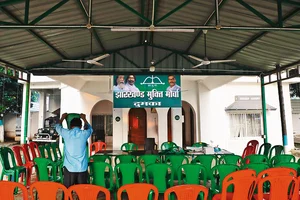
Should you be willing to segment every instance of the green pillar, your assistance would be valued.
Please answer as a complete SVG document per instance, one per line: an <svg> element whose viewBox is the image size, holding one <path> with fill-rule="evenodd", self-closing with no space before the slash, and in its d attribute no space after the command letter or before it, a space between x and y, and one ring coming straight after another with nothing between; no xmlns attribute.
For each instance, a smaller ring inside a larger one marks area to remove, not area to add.
<svg viewBox="0 0 300 200"><path fill-rule="evenodd" d="M259 77L261 78L261 95L262 107L263 123L263 129L264 139L264 143L267 143L268 141L267 126L266 109L265 91L264 78L264 76Z"/></svg>
<svg viewBox="0 0 300 200"><path fill-rule="evenodd" d="M28 124L29 120L28 119L29 113L30 97L30 75L29 73L27 74L28 78L27 77L28 82L26 84L25 90L26 88L25 99L25 105L22 106L25 106L25 114L23 119L24 121L24 136L21 141L24 145L27 141L26 140L28 132Z"/></svg>

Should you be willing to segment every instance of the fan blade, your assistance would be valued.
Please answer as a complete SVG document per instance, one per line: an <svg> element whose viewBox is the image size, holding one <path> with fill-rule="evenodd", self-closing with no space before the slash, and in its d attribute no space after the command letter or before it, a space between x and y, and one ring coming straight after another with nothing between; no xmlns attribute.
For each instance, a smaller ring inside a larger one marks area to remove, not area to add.
<svg viewBox="0 0 300 200"><path fill-rule="evenodd" d="M201 62L203 61L203 59L190 55L187 56L193 59Z"/></svg>
<svg viewBox="0 0 300 200"><path fill-rule="evenodd" d="M104 65L98 62L93 62L94 65L101 66L101 67L104 66Z"/></svg>
<svg viewBox="0 0 300 200"><path fill-rule="evenodd" d="M101 60L111 55L109 54L106 54L102 55L91 60L97 61Z"/></svg>
<svg viewBox="0 0 300 200"><path fill-rule="evenodd" d="M201 63L197 65L192 67L193 68L197 68L203 65L203 63Z"/></svg>
<svg viewBox="0 0 300 200"><path fill-rule="evenodd" d="M87 62L87 60L67 60L63 59L62 61L67 62Z"/></svg>
<svg viewBox="0 0 300 200"><path fill-rule="evenodd" d="M230 62L234 62L237 60L214 60L209 62L214 63L221 63Z"/></svg>

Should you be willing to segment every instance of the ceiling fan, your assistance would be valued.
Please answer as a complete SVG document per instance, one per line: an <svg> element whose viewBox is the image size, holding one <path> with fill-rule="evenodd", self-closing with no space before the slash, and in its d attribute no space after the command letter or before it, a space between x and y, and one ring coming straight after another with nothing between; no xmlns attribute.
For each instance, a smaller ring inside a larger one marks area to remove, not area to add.
<svg viewBox="0 0 300 200"><path fill-rule="evenodd" d="M84 60L67 60L63 59L62 61L69 62L85 62L89 64L100 66L105 66L97 61L99 61L109 56L111 54L105 54L103 55L102 55L98 57L92 59Z"/></svg>
<svg viewBox="0 0 300 200"><path fill-rule="evenodd" d="M206 55L206 38L207 30L203 30L204 36L204 43L205 57L202 59L192 55L187 55L191 58L200 62L201 63L197 65L192 67L193 68L197 68L204 65L208 65L212 63L222 63L229 62L233 62L237 61L235 59L233 60L209 60Z"/></svg>

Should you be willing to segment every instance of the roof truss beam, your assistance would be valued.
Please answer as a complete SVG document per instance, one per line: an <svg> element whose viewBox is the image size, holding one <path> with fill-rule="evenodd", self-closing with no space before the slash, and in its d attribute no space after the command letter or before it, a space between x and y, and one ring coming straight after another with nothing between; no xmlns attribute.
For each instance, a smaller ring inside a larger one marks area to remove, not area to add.
<svg viewBox="0 0 300 200"><path fill-rule="evenodd" d="M24 2L24 0L5 0L7 1L0 2L0 8L5 6L9 6L20 2Z"/></svg>
<svg viewBox="0 0 300 200"><path fill-rule="evenodd" d="M150 20L144 16L128 5L121 0L115 0L115 1L128 10L140 18L144 21L148 23L149 25L151 24L151 20Z"/></svg>
<svg viewBox="0 0 300 200"><path fill-rule="evenodd" d="M260 12L258 11L247 3L242 0L235 0L239 3L254 14L263 20L271 26L274 27L276 27L276 24L271 20L265 16Z"/></svg>
<svg viewBox="0 0 300 200"><path fill-rule="evenodd" d="M116 52L116 54L117 54L123 58L131 64L135 66L137 68L142 68L130 59L128 58L124 55L119 52Z"/></svg>
<svg viewBox="0 0 300 200"><path fill-rule="evenodd" d="M167 13L163 16L154 22L154 25L158 25L159 24L166 19L176 12L178 11L185 6L191 2L193 0L187 0L181 4L174 9Z"/></svg>
<svg viewBox="0 0 300 200"><path fill-rule="evenodd" d="M28 24L29 15L30 1L31 0L27 0L25 1L25 5L24 20L24 24Z"/></svg>
<svg viewBox="0 0 300 200"><path fill-rule="evenodd" d="M281 3L288 4L298 6L300 7L300 2L298 2L291 0L280 0L283 2Z"/></svg>
<svg viewBox="0 0 300 200"><path fill-rule="evenodd" d="M37 23L52 13L63 5L69 1L70 0L63 0L61 1L48 10L46 11L42 14L30 22L29 24L32 25Z"/></svg>
<svg viewBox="0 0 300 200"><path fill-rule="evenodd" d="M91 10L89 10L89 13L84 6L83 2L80 0L76 0L77 3L79 7L87 21L87 23L93 24L92 23L91 15L90 17L89 14L91 14ZM105 50L106 52L106 49L103 44L100 38L100 37L95 29L91 29L90 31L91 31L96 40L98 44L104 52ZM92 9L92 5L91 6L90 4L89 9Z"/></svg>
<svg viewBox="0 0 300 200"><path fill-rule="evenodd" d="M250 37L249 41L244 44L236 49L237 50L232 51L225 59L229 59L230 58L240 51L253 43L260 38L267 34L269 32L263 32L259 33L255 35L251 38ZM284 22L288 20L297 14L300 10L300 8L298 8L294 10L285 16L282 20Z"/></svg>
<svg viewBox="0 0 300 200"><path fill-rule="evenodd" d="M186 50L186 52L189 52L192 47L193 47L195 43L203 33L201 30L200 30L189 45ZM207 19L204 24L205 27L208 23L210 23L216 13L216 9L215 11L214 9ZM228 0L222 0L219 4L219 6L218 4L219 10L220 10L226 2Z"/></svg>
<svg viewBox="0 0 300 200"><path fill-rule="evenodd" d="M65 56L53 46L50 43L37 33L35 31L26 29L28 32L36 38L43 43L58 55L62 58L66 58L66 56ZM21 20L19 19L6 9L2 7L2 9L0 6L0 10L1 10L8 16L13 20L18 23L21 24L22 24Z"/></svg>

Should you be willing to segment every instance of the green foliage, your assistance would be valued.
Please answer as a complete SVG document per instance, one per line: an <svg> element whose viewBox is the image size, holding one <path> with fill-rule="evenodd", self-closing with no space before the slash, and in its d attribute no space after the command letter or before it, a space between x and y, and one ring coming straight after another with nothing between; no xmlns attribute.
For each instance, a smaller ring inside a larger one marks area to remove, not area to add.
<svg viewBox="0 0 300 200"><path fill-rule="evenodd" d="M13 113L21 113L22 101L22 85L17 82L17 80L1 76L0 77L0 114Z"/></svg>

